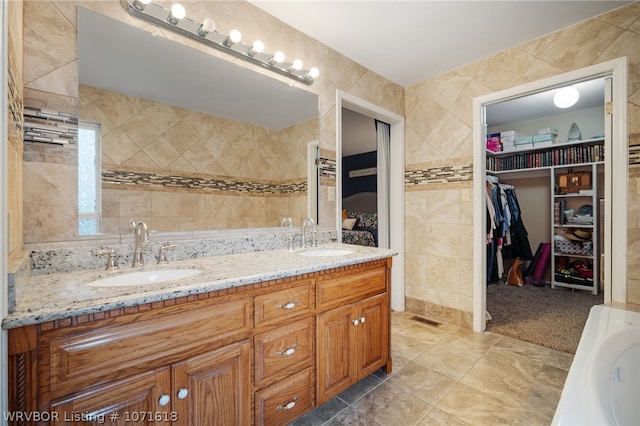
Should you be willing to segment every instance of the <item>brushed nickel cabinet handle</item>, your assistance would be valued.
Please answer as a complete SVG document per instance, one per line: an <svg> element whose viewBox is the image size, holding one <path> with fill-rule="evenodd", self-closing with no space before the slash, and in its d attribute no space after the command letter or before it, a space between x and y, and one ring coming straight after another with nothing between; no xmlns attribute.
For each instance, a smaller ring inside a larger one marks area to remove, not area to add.
<svg viewBox="0 0 640 426"><path fill-rule="evenodd" d="M283 406L284 405L278 405L280 406L276 407L276 410L289 410L295 407L298 397L297 396L293 398L293 400Z"/></svg>
<svg viewBox="0 0 640 426"><path fill-rule="evenodd" d="M276 309L288 309L286 310L293 309L298 303L298 301L292 301L294 302L290 302L285 305L278 305L277 304Z"/></svg>
<svg viewBox="0 0 640 426"><path fill-rule="evenodd" d="M275 353L275 355L280 356L289 356L293 354L295 352L298 345L296 344L293 345L293 346L288 349L284 351L279 351Z"/></svg>

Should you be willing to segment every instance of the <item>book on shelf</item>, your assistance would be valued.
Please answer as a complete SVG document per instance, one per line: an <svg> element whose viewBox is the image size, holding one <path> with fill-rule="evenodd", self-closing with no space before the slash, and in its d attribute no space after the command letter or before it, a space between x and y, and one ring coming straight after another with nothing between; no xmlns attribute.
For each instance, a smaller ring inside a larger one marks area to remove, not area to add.
<svg viewBox="0 0 640 426"><path fill-rule="evenodd" d="M604 146L601 144L593 145L580 145L554 148L546 151L542 151L507 154L497 157L491 156L487 156L487 169L493 171L505 171L544 167L580 164L603 161L604 159Z"/></svg>

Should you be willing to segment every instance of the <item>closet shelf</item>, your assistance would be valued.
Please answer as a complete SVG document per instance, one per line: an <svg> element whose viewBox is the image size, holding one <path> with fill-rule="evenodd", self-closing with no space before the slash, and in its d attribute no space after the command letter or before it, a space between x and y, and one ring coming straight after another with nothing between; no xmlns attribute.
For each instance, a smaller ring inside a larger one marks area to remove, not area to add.
<svg viewBox="0 0 640 426"><path fill-rule="evenodd" d="M531 148L505 152L505 151L496 152L486 149L487 156L497 157L501 157L508 156L516 154L523 154L527 153L536 152L549 151L558 148L565 148L574 146L585 145L592 145L600 143L604 143L604 138L593 138L574 142L570 142L554 143L551 145L535 147Z"/></svg>

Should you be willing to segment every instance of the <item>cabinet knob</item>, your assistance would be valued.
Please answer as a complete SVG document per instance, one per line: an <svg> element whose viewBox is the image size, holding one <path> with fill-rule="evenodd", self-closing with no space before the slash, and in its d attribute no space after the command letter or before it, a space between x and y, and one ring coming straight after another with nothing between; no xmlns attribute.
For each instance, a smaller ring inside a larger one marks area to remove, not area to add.
<svg viewBox="0 0 640 426"><path fill-rule="evenodd" d="M158 402L160 406L166 406L170 401L170 396L166 394L162 394L164 395L161 395Z"/></svg>
<svg viewBox="0 0 640 426"><path fill-rule="evenodd" d="M357 326L359 324L359 320L357 319L355 319L352 321L354 326Z"/></svg>
<svg viewBox="0 0 640 426"><path fill-rule="evenodd" d="M293 354L296 351L297 345L298 344L294 344L293 346L288 349L284 351L279 351L275 353L275 355L280 356L289 356Z"/></svg>
<svg viewBox="0 0 640 426"><path fill-rule="evenodd" d="M284 405L280 405L276 407L276 410L289 410L295 407L298 397L297 396L293 398L293 400L283 406Z"/></svg>
<svg viewBox="0 0 640 426"><path fill-rule="evenodd" d="M364 323L365 321L365 317L364 316L360 318L360 323Z"/></svg>
<svg viewBox="0 0 640 426"><path fill-rule="evenodd" d="M188 389L184 388L180 388L177 394L177 395L180 400L185 399L188 395Z"/></svg>
<svg viewBox="0 0 640 426"><path fill-rule="evenodd" d="M298 301L292 301L294 302L290 302L285 305L278 305L277 304L276 309L288 309L286 310L292 309L297 305Z"/></svg>

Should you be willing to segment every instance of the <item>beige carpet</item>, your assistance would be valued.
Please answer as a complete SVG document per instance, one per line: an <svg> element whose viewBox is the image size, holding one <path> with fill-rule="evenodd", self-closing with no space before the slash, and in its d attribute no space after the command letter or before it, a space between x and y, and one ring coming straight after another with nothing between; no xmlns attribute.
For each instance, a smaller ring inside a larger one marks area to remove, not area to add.
<svg viewBox="0 0 640 426"><path fill-rule="evenodd" d="M542 287L527 285L522 287L512 286L500 283L495 283L487 286L487 310L494 320L487 324L487 331L511 337L561 351L575 354L590 308L594 305L603 303L603 294L593 295L589 292L562 288L551 289L549 285Z"/></svg>

